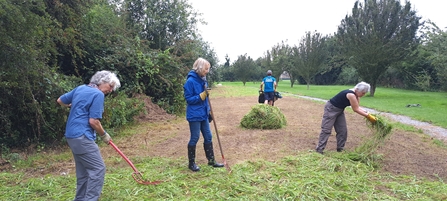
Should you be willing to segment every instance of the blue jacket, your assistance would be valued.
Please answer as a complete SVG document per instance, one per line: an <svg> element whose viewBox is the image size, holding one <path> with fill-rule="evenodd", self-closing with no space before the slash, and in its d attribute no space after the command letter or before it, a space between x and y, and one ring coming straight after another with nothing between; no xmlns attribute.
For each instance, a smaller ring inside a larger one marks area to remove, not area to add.
<svg viewBox="0 0 447 201"><path fill-rule="evenodd" d="M208 102L208 96L203 102L199 94L204 91L207 86L207 82L200 77L193 69L187 74L187 79L183 87L184 89L184 97L186 101L187 105L186 110L186 119L189 121L201 121L208 120L208 116L210 111L210 108Z"/></svg>

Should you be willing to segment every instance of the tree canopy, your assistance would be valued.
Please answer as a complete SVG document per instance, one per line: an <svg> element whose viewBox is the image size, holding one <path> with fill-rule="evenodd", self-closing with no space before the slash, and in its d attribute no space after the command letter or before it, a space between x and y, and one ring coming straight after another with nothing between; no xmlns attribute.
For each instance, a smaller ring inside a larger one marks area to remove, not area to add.
<svg viewBox="0 0 447 201"><path fill-rule="evenodd" d="M204 23L200 16L186 0L170 1L144 0L136 1L122 0L112 1L104 0L82 1L77 0L27 1L19 2L11 0L1 0L0 5L0 86L1 99L0 104L0 147L28 146L43 143L54 143L63 139L65 120L68 111L55 104L55 100L61 95L79 85L88 83L92 75L99 70L114 70L120 78L122 86L119 91L108 95L106 99L106 106L111 106L114 110L105 108L103 124L113 134L113 129L132 121L140 106L132 96L141 94L151 97L152 101L171 113L182 113L185 107L182 91L182 86L187 74L193 63L198 57L204 57L212 63L213 67L219 63L212 47L199 36L196 23Z"/></svg>
<svg viewBox="0 0 447 201"><path fill-rule="evenodd" d="M347 15L341 22L341 24L338 28L337 36L340 44L343 48L343 54L348 63L356 69L363 80L371 84L371 88L370 95L374 96L376 86L380 77L392 64L403 60L417 45L418 40L416 33L420 24L419 22L420 18L416 15L416 11L412 10L410 2L406 2L405 5L401 5L399 0L364 0L363 4L359 1L355 2L351 15Z"/></svg>
<svg viewBox="0 0 447 201"><path fill-rule="evenodd" d="M235 70L235 74L238 80L242 81L244 86L246 82L249 81L253 80L253 76L256 69L256 65L253 59L245 54L246 55L240 55L237 60L233 63L233 66Z"/></svg>
<svg viewBox="0 0 447 201"><path fill-rule="evenodd" d="M311 32L306 32L305 36L301 40L298 47L294 47L296 66L296 70L298 74L306 81L308 90L312 78L318 73L322 72L323 68L325 67L327 55L328 55L325 42L326 38L321 34L316 32L312 34Z"/></svg>

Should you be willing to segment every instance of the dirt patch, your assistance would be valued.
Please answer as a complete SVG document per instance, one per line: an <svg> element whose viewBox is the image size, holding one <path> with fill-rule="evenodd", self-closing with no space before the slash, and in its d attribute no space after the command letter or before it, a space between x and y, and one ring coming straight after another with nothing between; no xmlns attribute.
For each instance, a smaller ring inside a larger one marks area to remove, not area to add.
<svg viewBox="0 0 447 201"><path fill-rule="evenodd" d="M247 161L262 159L273 161L285 156L297 154L301 152L313 152L317 142L323 113L324 102L294 97L286 96L275 102L275 106L281 109L287 120L288 125L284 128L276 130L248 130L239 126L241 118L250 111L252 106L258 103L257 96L251 97L211 97L212 106L219 135L226 160L230 166ZM135 157L157 157L180 158L185 159L185 170L187 166L187 145L189 138L189 129L188 124L184 117L174 117L160 110L158 106L150 103L148 98L147 106L148 114L139 118L142 122L139 127L140 132L131 137L113 139L116 145L131 159ZM384 157L383 166L381 170L395 174L415 175L432 179L447 179L447 162L445 158L447 154L447 149L435 145L432 138L424 134L394 129L391 137L378 151ZM366 137L373 134L367 126L364 118L347 109L346 114L348 125L348 140L345 148L349 151L355 149L362 141ZM117 157L116 152L109 146L101 145L101 151L107 165L128 167L125 162L118 164L109 162L108 157ZM52 174L63 174L60 172L69 172L74 173L74 163L66 163L52 169ZM203 137L201 137L197 147L197 162L199 166L206 165L206 158L202 147ZM211 123L215 153L217 161L221 161L221 156L213 124ZM336 151L335 131L330 138L325 151L328 153ZM221 88L213 89L213 94L225 93ZM38 171L32 174L40 174Z"/></svg>
<svg viewBox="0 0 447 201"><path fill-rule="evenodd" d="M143 113L136 117L137 122L151 122L158 121L176 119L175 115L172 115L167 113L160 107L156 104L152 102L150 97L146 96L139 95L136 97L144 102L144 113Z"/></svg>

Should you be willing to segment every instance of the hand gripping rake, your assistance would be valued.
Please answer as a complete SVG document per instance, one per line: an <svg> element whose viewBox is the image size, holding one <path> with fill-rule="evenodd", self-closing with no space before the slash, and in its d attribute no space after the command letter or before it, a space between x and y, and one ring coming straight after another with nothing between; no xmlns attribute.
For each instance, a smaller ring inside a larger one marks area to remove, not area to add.
<svg viewBox="0 0 447 201"><path fill-rule="evenodd" d="M117 151L122 158L126 160L127 163L131 166L134 171L134 172L132 175L132 176L137 183L145 185L155 185L160 183L163 181L152 181L154 182L146 181L144 180L141 173L139 172L133 164L120 150L112 141L111 139L109 143L116 151Z"/></svg>
<svg viewBox="0 0 447 201"><path fill-rule="evenodd" d="M232 171L230 167L226 161L224 157L224 154L222 148L221 142L219 136L217 127L216 122L216 120L214 116L211 104L209 96L208 97L208 103L210 107L210 111L212 119L213 119L213 123L215 128L217 138L220 150L221 153L224 166L225 166L229 173L231 173L231 171Z"/></svg>

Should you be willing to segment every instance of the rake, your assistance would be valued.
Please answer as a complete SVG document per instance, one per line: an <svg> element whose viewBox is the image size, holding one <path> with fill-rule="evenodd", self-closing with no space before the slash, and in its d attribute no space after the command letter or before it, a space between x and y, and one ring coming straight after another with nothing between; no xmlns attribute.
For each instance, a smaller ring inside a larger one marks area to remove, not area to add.
<svg viewBox="0 0 447 201"><path fill-rule="evenodd" d="M112 141L111 139L109 142L109 143L121 156L132 168L134 170L134 174L133 172L132 176L137 183L145 185L156 185L162 182L163 181L148 181L144 180L142 175L136 168L133 164L120 150Z"/></svg>
<svg viewBox="0 0 447 201"><path fill-rule="evenodd" d="M208 97L208 103L210 107L210 111L212 119L213 119L213 123L215 128L217 138L220 150L221 153L224 166L225 166L229 173L231 173L231 171L232 171L230 167L226 161L224 157L224 154L222 148L221 142L219 136L217 127L216 122L216 120L214 116L211 104L209 96Z"/></svg>

